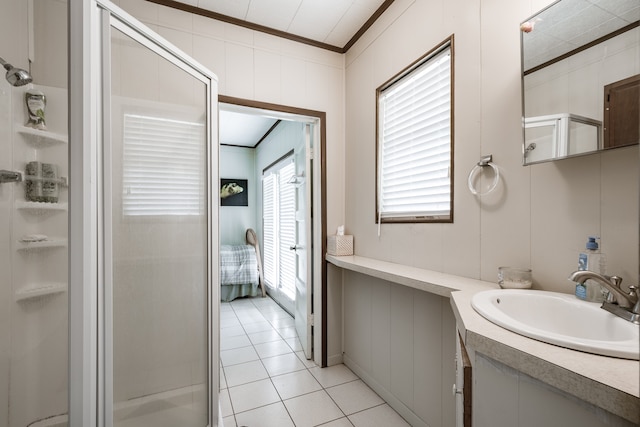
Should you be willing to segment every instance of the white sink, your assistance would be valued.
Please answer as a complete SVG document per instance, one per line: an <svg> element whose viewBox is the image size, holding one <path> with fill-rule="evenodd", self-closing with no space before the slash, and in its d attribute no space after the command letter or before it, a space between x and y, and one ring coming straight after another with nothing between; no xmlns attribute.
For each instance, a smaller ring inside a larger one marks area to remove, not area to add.
<svg viewBox="0 0 640 427"><path fill-rule="evenodd" d="M504 328L530 338L567 348L602 355L636 360L640 360L640 327L616 316L600 308L601 304L582 301L571 295L545 291L513 289L481 291L472 297L471 304L476 311L490 321Z"/></svg>

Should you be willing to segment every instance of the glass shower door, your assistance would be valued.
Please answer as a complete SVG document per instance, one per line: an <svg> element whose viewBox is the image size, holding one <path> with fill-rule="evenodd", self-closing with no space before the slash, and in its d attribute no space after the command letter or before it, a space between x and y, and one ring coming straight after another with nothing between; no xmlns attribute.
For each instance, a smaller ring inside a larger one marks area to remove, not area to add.
<svg viewBox="0 0 640 427"><path fill-rule="evenodd" d="M104 348L106 425L146 427L205 427L216 417L211 413L211 384L217 376L211 369L211 271L210 260L212 225L209 193L211 96L210 81L170 52L111 16L108 47L105 52L105 108L109 113L106 118L102 166L103 170L104 206L105 343Z"/></svg>

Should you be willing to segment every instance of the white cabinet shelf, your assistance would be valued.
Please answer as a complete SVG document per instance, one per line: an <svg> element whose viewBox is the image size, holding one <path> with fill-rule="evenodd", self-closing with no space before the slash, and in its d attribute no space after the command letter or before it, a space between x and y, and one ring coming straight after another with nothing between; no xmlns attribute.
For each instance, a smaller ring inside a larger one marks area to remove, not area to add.
<svg viewBox="0 0 640 427"><path fill-rule="evenodd" d="M37 215L40 214L57 211L62 211L66 212L68 209L68 204L63 202L59 203L32 202L32 201L16 201L15 204L16 209L25 210Z"/></svg>
<svg viewBox="0 0 640 427"><path fill-rule="evenodd" d="M67 283L42 283L44 284L32 285L26 286L15 291L14 296L16 301L23 301L30 300L50 295L66 292L68 287Z"/></svg>
<svg viewBox="0 0 640 427"><path fill-rule="evenodd" d="M40 130L24 126L21 126L16 129L18 133L25 136L30 143L36 146L43 147L51 145L60 144L68 144L68 139L67 135L52 132L44 130Z"/></svg>
<svg viewBox="0 0 640 427"><path fill-rule="evenodd" d="M22 251L30 251L48 249L63 247L67 247L67 239L49 239L44 241L28 242L18 241L17 250Z"/></svg>

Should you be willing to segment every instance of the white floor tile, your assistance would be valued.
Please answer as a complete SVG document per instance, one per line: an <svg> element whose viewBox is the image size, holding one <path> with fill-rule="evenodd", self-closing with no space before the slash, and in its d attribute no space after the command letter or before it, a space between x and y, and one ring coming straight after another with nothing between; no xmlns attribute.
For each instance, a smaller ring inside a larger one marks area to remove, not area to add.
<svg viewBox="0 0 640 427"><path fill-rule="evenodd" d="M245 330L247 334L249 334L266 331L271 331L275 330L269 322L265 320L265 321L254 323L243 325L243 329Z"/></svg>
<svg viewBox="0 0 640 427"><path fill-rule="evenodd" d="M227 385L228 387L232 387L243 384L259 380L268 378L269 376L262 363L258 360L230 366L224 368Z"/></svg>
<svg viewBox="0 0 640 427"><path fill-rule="evenodd" d="M241 298L229 303L221 303L221 344L220 403L225 427L309 427L313 426L334 427L405 427L409 425L373 391L343 364L321 369L311 360L306 359L295 330L295 320L270 298Z"/></svg>
<svg viewBox="0 0 640 427"><path fill-rule="evenodd" d="M336 386L328 388L326 390L343 412L347 415L377 406L386 402L381 398L363 382L360 380L356 380Z"/></svg>
<svg viewBox="0 0 640 427"><path fill-rule="evenodd" d="M250 340L254 345L257 344L274 341L281 339L280 334L273 329L265 331L259 332L249 334L248 336Z"/></svg>
<svg viewBox="0 0 640 427"><path fill-rule="evenodd" d="M223 417L223 423L224 427L237 427L236 421L234 416L230 416L228 417Z"/></svg>
<svg viewBox="0 0 640 427"><path fill-rule="evenodd" d="M325 424L322 424L318 427L353 427L353 424L348 420L349 419L345 417ZM227 427L226 425L225 423L225 427Z"/></svg>
<svg viewBox="0 0 640 427"><path fill-rule="evenodd" d="M272 377L270 377L282 400L285 400L306 394L316 391L321 390L322 388L315 378L305 369L305 370L290 373Z"/></svg>
<svg viewBox="0 0 640 427"><path fill-rule="evenodd" d="M409 427L411 426L387 404L385 404L348 416L349 419L355 427Z"/></svg>
<svg viewBox="0 0 640 427"><path fill-rule="evenodd" d="M247 335L245 334L241 335L228 337L220 337L220 349L221 351L250 346L252 344Z"/></svg>
<svg viewBox="0 0 640 427"><path fill-rule="evenodd" d="M344 417L344 415L331 399L325 390L315 392L283 401L296 426L297 427L310 427L315 426Z"/></svg>
<svg viewBox="0 0 640 427"><path fill-rule="evenodd" d="M295 353L288 353L286 354L280 355L268 358L263 358L262 362L270 376L275 376L306 369L305 365L300 360Z"/></svg>
<svg viewBox="0 0 640 427"><path fill-rule="evenodd" d="M237 421L240 426L257 427L295 427L282 401L238 414L237 415Z"/></svg>
<svg viewBox="0 0 640 427"><path fill-rule="evenodd" d="M286 316L288 317L283 317L272 319L271 322L274 328L279 329L277 328L295 327L295 320L290 316Z"/></svg>
<svg viewBox="0 0 640 427"><path fill-rule="evenodd" d="M287 327L283 328L277 329L277 331L283 339L293 338L298 336L295 327Z"/></svg>
<svg viewBox="0 0 640 427"><path fill-rule="evenodd" d="M253 347L249 346L236 349L226 350L220 352L220 356L223 366L225 367L237 364L239 364L259 359L258 355Z"/></svg>
<svg viewBox="0 0 640 427"><path fill-rule="evenodd" d="M271 357L292 352L291 348L288 345L284 340L280 339L279 340L260 344L254 346L256 351L261 358Z"/></svg>
<svg viewBox="0 0 640 427"><path fill-rule="evenodd" d="M259 298L261 299L254 298L253 301L255 306L272 307L280 307L276 302L276 301L269 297L265 298Z"/></svg>
<svg viewBox="0 0 640 427"><path fill-rule="evenodd" d="M234 313L233 316L224 316L224 318L221 314L220 323L220 328L227 328L231 327L240 326L240 322Z"/></svg>
<svg viewBox="0 0 640 427"><path fill-rule="evenodd" d="M234 326L220 329L220 338L229 337L242 335L246 334L244 328L240 325L236 325L238 326Z"/></svg>
<svg viewBox="0 0 640 427"><path fill-rule="evenodd" d="M326 388L352 381L353 381L359 378L343 364L340 364L324 368L316 367L308 369L320 383L324 387Z"/></svg>
<svg viewBox="0 0 640 427"><path fill-rule="evenodd" d="M220 370L220 390L225 389L228 387L226 381L223 368L222 367L218 370Z"/></svg>
<svg viewBox="0 0 640 427"><path fill-rule="evenodd" d="M262 314L249 314L239 313L238 315L238 319L243 326L255 323L263 322L267 320Z"/></svg>
<svg viewBox="0 0 640 427"><path fill-rule="evenodd" d="M230 399L228 391L225 389L226 390L221 390L219 393L219 400L221 413L223 417L232 416L233 414L233 408L232 408Z"/></svg>
<svg viewBox="0 0 640 427"><path fill-rule="evenodd" d="M269 379L258 381L234 387L228 388L234 412L236 416L240 413L243 412L280 401L279 395Z"/></svg>
<svg viewBox="0 0 640 427"><path fill-rule="evenodd" d="M286 338L285 340L290 347L291 347L294 352L302 351L302 346L297 336L290 338Z"/></svg>
<svg viewBox="0 0 640 427"><path fill-rule="evenodd" d="M295 352L298 357L303 363L308 368L318 367L312 359L306 359L304 352L300 350Z"/></svg>

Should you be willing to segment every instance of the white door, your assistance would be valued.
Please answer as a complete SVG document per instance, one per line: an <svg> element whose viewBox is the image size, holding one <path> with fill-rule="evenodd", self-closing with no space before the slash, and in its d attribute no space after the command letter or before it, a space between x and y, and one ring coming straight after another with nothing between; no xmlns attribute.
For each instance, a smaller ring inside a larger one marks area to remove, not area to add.
<svg viewBox="0 0 640 427"><path fill-rule="evenodd" d="M304 128L304 142L295 148L296 184L296 240L295 245L291 248L295 253L295 284L296 288L295 305L295 324L297 333L305 355L308 360L312 357L312 324L311 320L312 308L312 275L313 271L312 252L313 237L312 232L312 178L312 139L311 124L306 124Z"/></svg>

